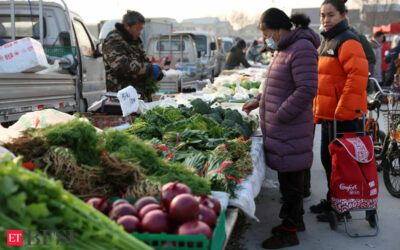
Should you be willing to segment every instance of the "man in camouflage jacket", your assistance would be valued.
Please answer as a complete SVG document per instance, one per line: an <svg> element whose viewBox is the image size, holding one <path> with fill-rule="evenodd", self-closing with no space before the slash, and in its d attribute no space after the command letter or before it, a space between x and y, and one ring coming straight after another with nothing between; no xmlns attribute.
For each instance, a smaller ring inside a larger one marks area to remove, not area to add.
<svg viewBox="0 0 400 250"><path fill-rule="evenodd" d="M118 22L115 26L115 30L111 31L103 42L103 58L105 66L107 91L112 92L116 92L130 85L132 85L145 101L149 101L144 90L146 81L151 77L155 78L159 81L163 76L160 68L156 65L153 66L151 62L147 57L143 48L143 44L140 37L146 19L138 12L134 11L128 11L123 17L122 24Z"/></svg>

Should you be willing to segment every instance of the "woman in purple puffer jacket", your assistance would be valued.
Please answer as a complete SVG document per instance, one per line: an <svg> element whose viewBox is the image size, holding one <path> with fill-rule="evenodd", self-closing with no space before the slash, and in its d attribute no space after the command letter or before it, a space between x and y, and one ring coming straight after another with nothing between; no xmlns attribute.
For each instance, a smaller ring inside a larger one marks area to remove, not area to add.
<svg viewBox="0 0 400 250"><path fill-rule="evenodd" d="M317 49L320 44L319 36L307 26L311 21L306 15L296 14L290 18L281 10L274 8L270 8L261 15L260 28L269 47L277 51L275 56L268 69L263 94L244 104L243 109L248 113L255 108L260 107L261 126L267 165L273 169L277 170L283 199L283 204L279 215L282 220L282 224L272 228L272 236L261 244L265 248L280 248L299 244L296 231L304 231L305 227L302 217L304 213L303 206L304 174L311 167L313 158L313 124L312 103L317 91L318 83L318 56Z"/></svg>

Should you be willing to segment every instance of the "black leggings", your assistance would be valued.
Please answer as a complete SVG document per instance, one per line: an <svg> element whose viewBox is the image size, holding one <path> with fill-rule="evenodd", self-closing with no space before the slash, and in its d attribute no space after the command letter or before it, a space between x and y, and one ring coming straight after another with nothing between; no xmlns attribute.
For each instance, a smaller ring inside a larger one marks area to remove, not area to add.
<svg viewBox="0 0 400 250"><path fill-rule="evenodd" d="M304 174L306 170L302 170L294 172L278 172L278 178L280 185L280 189L282 193L283 203L279 215L282 220L282 225L289 229L296 229L301 218L304 213L303 206L304 180Z"/></svg>

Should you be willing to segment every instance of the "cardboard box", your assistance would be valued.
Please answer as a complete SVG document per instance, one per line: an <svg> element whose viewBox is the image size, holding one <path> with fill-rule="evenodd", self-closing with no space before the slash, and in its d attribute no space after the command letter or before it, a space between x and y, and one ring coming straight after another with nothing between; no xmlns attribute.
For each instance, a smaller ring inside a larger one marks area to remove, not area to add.
<svg viewBox="0 0 400 250"><path fill-rule="evenodd" d="M46 55L42 46L40 42L29 37L21 39L0 46L0 73L11 73L30 72L32 73L40 71L49 67L47 60Z"/></svg>

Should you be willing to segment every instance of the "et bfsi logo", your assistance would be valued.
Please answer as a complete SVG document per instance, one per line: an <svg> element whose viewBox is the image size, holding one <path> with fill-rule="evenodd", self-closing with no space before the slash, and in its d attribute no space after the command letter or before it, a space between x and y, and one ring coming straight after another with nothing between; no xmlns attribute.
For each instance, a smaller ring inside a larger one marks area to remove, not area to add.
<svg viewBox="0 0 400 250"><path fill-rule="evenodd" d="M7 246L23 246L23 230L7 230Z"/></svg>
<svg viewBox="0 0 400 250"><path fill-rule="evenodd" d="M44 230L36 231L26 230L25 232L22 230L7 230L7 246L25 246L23 245L32 246L36 246L40 245L47 246L48 242L54 240L56 243L56 245L63 244L73 246L74 244L74 230ZM24 245L24 232L26 237L26 241ZM1 250L1 244L0 247Z"/></svg>

